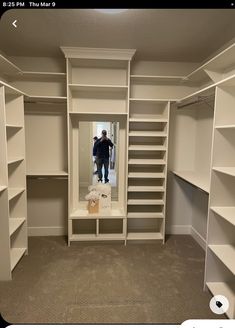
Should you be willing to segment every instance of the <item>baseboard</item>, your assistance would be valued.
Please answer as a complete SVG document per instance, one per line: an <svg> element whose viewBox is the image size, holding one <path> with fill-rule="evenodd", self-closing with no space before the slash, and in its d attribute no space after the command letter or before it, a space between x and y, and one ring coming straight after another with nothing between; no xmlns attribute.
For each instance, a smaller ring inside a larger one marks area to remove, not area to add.
<svg viewBox="0 0 235 328"><path fill-rule="evenodd" d="M191 228L191 234L192 236L201 247L205 250L206 250L206 241L199 233L199 232L192 227Z"/></svg>
<svg viewBox="0 0 235 328"><path fill-rule="evenodd" d="M166 227L166 233L169 234L177 235L178 234L191 234L191 225L172 225L168 227Z"/></svg>
<svg viewBox="0 0 235 328"><path fill-rule="evenodd" d="M28 235L31 236L60 236L67 235L67 231L66 231L65 227L28 227Z"/></svg>

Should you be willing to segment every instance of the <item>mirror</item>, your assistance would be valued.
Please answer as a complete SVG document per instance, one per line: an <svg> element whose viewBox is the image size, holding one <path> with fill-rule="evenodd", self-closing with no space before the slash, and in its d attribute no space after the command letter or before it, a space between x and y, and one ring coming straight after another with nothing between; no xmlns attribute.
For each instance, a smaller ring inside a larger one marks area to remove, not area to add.
<svg viewBox="0 0 235 328"><path fill-rule="evenodd" d="M79 124L79 156L79 201L85 201L85 196L88 192L88 187L93 184L96 184L102 175L102 183L105 183L105 169L103 164L101 169L102 161L99 161L100 145L99 147L97 143L95 146L95 140L92 138L97 137L99 142L102 135L102 131L105 130L107 131L107 138L111 141L110 145L113 144L113 148L109 146L108 160L107 164L106 169L108 168L108 177L107 175L108 182L111 186L111 201L118 201L118 146L119 124L118 122L96 122L80 121ZM98 151L97 152L96 156L92 156L95 155L94 151ZM101 168L99 173L99 168Z"/></svg>

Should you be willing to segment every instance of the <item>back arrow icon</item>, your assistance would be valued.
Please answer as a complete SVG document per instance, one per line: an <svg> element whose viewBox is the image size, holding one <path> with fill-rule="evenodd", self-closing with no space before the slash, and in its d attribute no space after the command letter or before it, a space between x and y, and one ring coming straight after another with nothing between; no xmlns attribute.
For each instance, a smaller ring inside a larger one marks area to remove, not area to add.
<svg viewBox="0 0 235 328"><path fill-rule="evenodd" d="M16 28L17 28L16 22L18 21L16 20L11 24Z"/></svg>

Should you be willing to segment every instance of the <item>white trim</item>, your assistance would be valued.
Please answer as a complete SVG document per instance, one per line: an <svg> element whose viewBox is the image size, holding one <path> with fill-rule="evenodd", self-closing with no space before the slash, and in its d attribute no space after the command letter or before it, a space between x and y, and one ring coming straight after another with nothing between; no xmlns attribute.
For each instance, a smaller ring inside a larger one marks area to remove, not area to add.
<svg viewBox="0 0 235 328"><path fill-rule="evenodd" d="M65 226L52 227L46 226L44 227L28 227L28 235L31 236L60 236L67 235L67 232Z"/></svg>
<svg viewBox="0 0 235 328"><path fill-rule="evenodd" d="M191 234L192 236L199 245L205 250L206 250L206 241L197 230L193 227L191 227Z"/></svg>
<svg viewBox="0 0 235 328"><path fill-rule="evenodd" d="M167 227L166 228L166 234L174 234L172 235L185 234L190 235L191 233L191 225L172 225Z"/></svg>
<svg viewBox="0 0 235 328"><path fill-rule="evenodd" d="M101 48L97 48L77 47L60 47L61 50L64 54L66 58L76 58L97 59L106 59L125 60L131 60L136 51L136 49L119 49Z"/></svg>

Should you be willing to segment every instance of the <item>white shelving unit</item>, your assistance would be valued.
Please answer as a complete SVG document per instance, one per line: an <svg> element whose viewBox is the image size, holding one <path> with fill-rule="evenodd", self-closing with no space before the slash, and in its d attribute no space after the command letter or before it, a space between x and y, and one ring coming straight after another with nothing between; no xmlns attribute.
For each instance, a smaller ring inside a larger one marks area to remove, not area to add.
<svg viewBox="0 0 235 328"><path fill-rule="evenodd" d="M27 253L27 217L26 194L25 149L24 118L24 110L23 95L13 88L2 85L0 87L0 144L1 148L0 171L0 206L1 210L0 235L1 244L0 251L1 264L0 273L0 280L11 280L13 270L23 255Z"/></svg>
<svg viewBox="0 0 235 328"><path fill-rule="evenodd" d="M68 240L68 244L73 241L114 240L119 240L126 241L126 228L127 224L126 211L126 187L125 182L127 157L126 159L127 121L129 109L129 79L130 61L136 50L126 50L83 48L73 48L61 47L64 53L67 61L67 99L68 131L69 147L68 152L69 172L68 176L69 186ZM110 122L115 120L119 123L119 133L118 166L119 170L118 179L118 202L112 202L112 209L108 215L99 214L95 215L88 214L87 203L80 200L79 189L80 191L79 170L79 142L81 127L81 122L106 121Z"/></svg>
<svg viewBox="0 0 235 328"><path fill-rule="evenodd" d="M157 84L164 80L170 80L154 76L131 75L131 92L129 116L128 177L128 189L127 212L128 223L127 232L127 241L136 240L161 240L164 244L165 236L165 212L166 190L167 164L168 134L169 112L169 102L165 99L157 99L156 96L160 92L156 92ZM143 88L140 88L141 83Z"/></svg>
<svg viewBox="0 0 235 328"><path fill-rule="evenodd" d="M235 209L235 127L234 129L235 115L234 107L235 105L235 86L230 80L230 83L225 82L216 88L216 101L213 138L212 161L210 192L208 218L206 259L205 268L205 285L210 290L213 295L221 294L227 297L230 304L227 314L230 319L235 319Z"/></svg>

